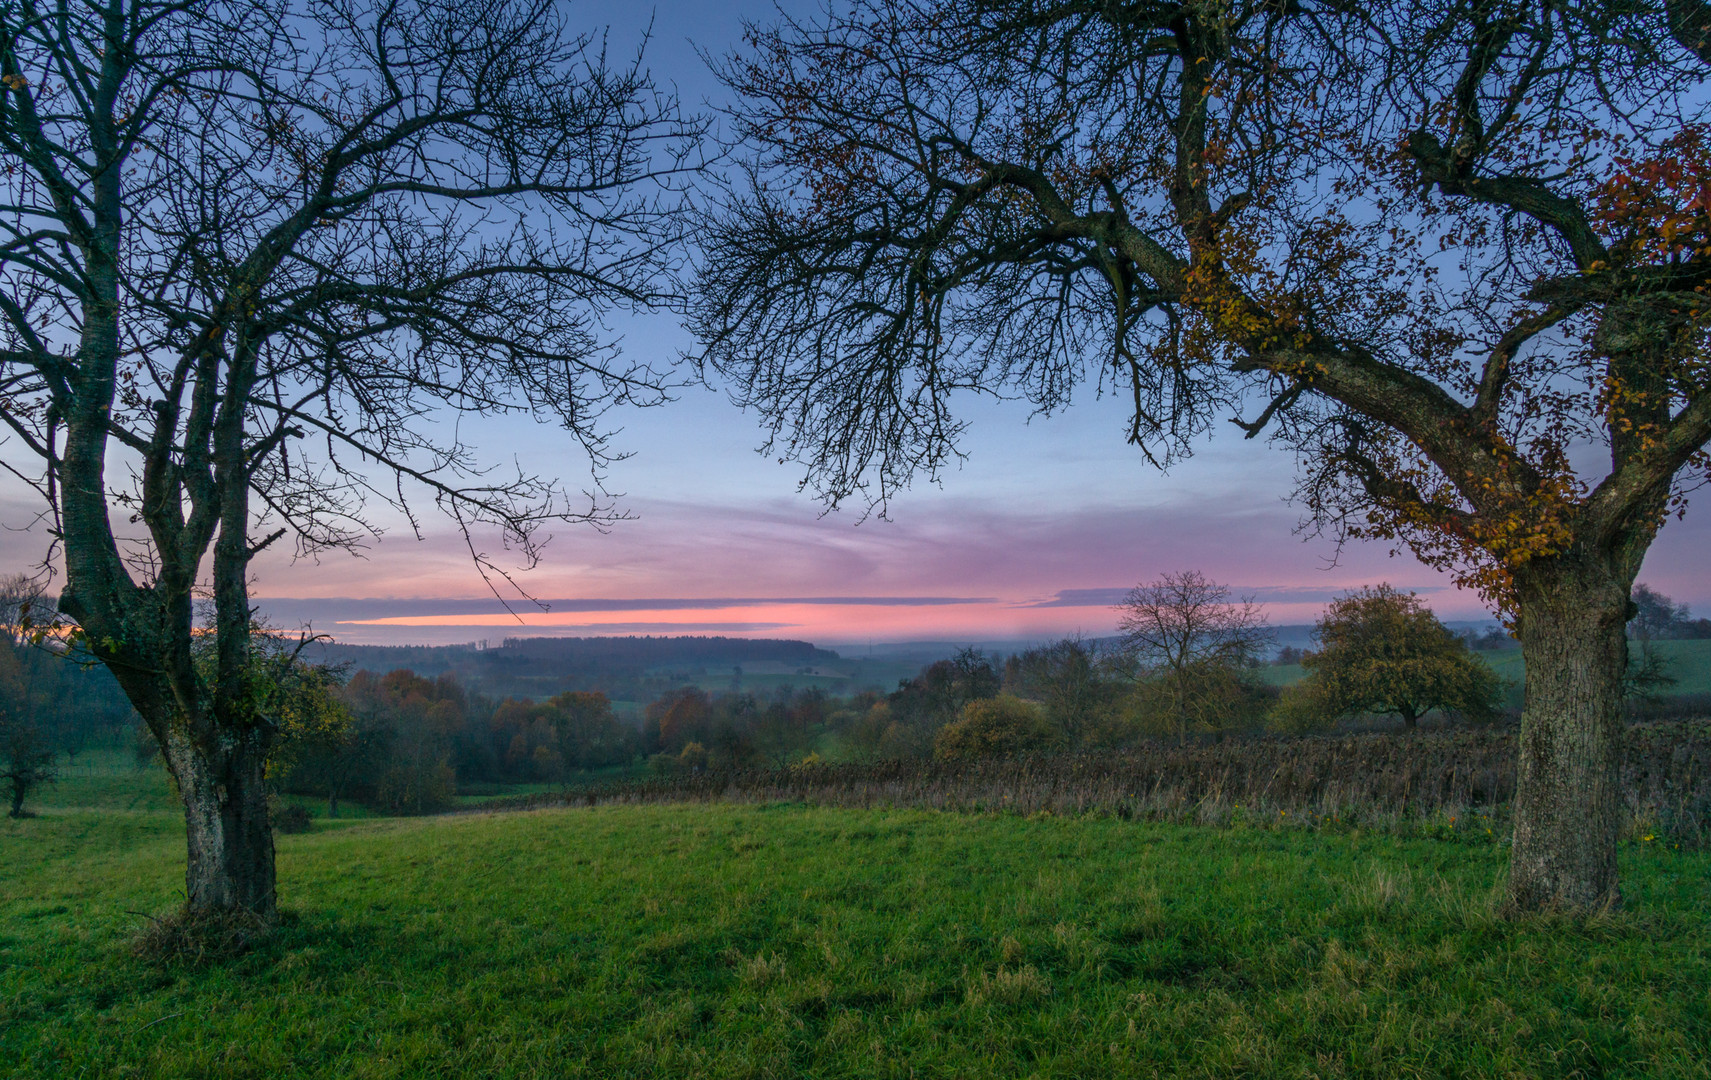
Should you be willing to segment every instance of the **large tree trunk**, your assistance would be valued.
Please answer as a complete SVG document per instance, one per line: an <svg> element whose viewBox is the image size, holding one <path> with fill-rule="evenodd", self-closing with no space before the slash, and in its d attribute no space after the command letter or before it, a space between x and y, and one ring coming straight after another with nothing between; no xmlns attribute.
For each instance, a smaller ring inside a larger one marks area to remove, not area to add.
<svg viewBox="0 0 1711 1080"><path fill-rule="evenodd" d="M1518 576L1519 609L1518 630L1526 667L1509 897L1518 910L1589 909L1620 902L1615 849L1623 813L1619 788L1623 682L1627 664L1626 624L1629 586L1615 571L1595 566L1558 563Z"/></svg>
<svg viewBox="0 0 1711 1080"><path fill-rule="evenodd" d="M276 913L276 886L273 843L264 782L265 748L247 739L237 739L213 756L186 742L178 741L169 753L185 811L187 842L186 888L187 908L193 913L247 913L270 919Z"/></svg>

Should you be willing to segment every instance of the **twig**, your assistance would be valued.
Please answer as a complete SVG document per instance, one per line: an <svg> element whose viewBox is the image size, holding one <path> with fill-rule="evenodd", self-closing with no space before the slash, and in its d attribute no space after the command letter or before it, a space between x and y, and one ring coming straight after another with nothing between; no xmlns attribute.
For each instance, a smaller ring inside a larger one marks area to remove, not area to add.
<svg viewBox="0 0 1711 1080"><path fill-rule="evenodd" d="M185 1015L185 1011L180 1011L160 1017L137 1029L133 1034L136 1034L164 1021L180 1016Z"/></svg>

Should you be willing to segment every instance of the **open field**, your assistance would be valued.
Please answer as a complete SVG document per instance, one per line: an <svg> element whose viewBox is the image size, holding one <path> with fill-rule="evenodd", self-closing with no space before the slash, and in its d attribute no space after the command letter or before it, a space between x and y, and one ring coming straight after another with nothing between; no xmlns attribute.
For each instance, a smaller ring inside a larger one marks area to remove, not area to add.
<svg viewBox="0 0 1711 1080"><path fill-rule="evenodd" d="M1711 640L1666 640L1654 642L1653 647L1666 663L1666 673L1676 681L1663 691L1669 695L1711 695ZM1522 685L1525 670L1520 648L1517 643L1513 648L1474 652L1508 683L1505 699L1506 707L1519 709L1522 703ZM1288 686L1304 678L1305 670L1298 664L1280 665L1270 664L1257 669L1261 681L1272 686ZM1639 646L1633 644L1636 654Z"/></svg>
<svg viewBox="0 0 1711 1080"><path fill-rule="evenodd" d="M1504 923L1492 911L1503 847L1373 835L1135 823L1103 818L730 806L647 806L339 822L278 840L282 901L293 917L255 954L203 967L143 962L127 948L145 913L171 910L182 882L182 827L153 774L61 783L42 818L0 824L0 1076L399 1077L1571 1076L1711 1077L1711 856L1638 844L1623 849L1627 909L1577 927L1546 919Z"/></svg>

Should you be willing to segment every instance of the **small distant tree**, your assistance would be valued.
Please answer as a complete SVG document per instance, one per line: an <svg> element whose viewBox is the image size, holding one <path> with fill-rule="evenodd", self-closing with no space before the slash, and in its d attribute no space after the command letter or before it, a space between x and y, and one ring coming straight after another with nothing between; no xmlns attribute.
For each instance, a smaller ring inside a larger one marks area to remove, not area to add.
<svg viewBox="0 0 1711 1080"><path fill-rule="evenodd" d="M958 650L954 656L925 666L914 678L901 681L897 689L887 697L882 717L869 725L877 737L876 755L886 759L919 759L932 755L935 736L943 727L958 720L969 703L994 697L1001 690L1002 678L988 658L972 647Z"/></svg>
<svg viewBox="0 0 1711 1080"><path fill-rule="evenodd" d="M10 640L0 641L0 780L6 783L10 797L10 817L24 817L23 804L28 794L38 786L55 780L54 751L46 736L34 721L15 647Z"/></svg>
<svg viewBox="0 0 1711 1080"><path fill-rule="evenodd" d="M1677 681L1670 673L1671 662L1654 647L1657 640L1694 637L1694 628L1687 605L1677 605L1668 597L1641 583L1635 585L1630 594L1632 616L1628 624L1628 634L1638 645L1637 656L1631 648L1623 687L1625 696L1644 705L1656 704L1669 687Z"/></svg>
<svg viewBox="0 0 1711 1080"><path fill-rule="evenodd" d="M960 718L942 728L934 739L933 754L940 760L960 760L1011 756L1050 749L1060 741L1060 734L1047 720L1039 706L1007 694L969 702Z"/></svg>
<svg viewBox="0 0 1711 1080"><path fill-rule="evenodd" d="M881 756L886 740L886 734L894 723L891 702L884 698L877 698L868 702L845 726L841 734L845 745L862 758L875 758Z"/></svg>
<svg viewBox="0 0 1711 1080"><path fill-rule="evenodd" d="M1123 649L1132 659L1135 674L1155 680L1167 696L1167 707L1180 742L1203 716L1207 687L1224 685L1228 679L1211 677L1214 672L1231 674L1252 666L1271 635L1262 611L1249 597L1231 601L1229 588L1212 581L1196 570L1164 574L1159 580L1135 587L1119 607Z"/></svg>
<svg viewBox="0 0 1711 1080"><path fill-rule="evenodd" d="M339 800L345 789L367 765L378 741L373 725L358 718L343 691L346 669L303 661L300 648L292 649L276 636L267 636L255 643L252 655L275 689L274 712L279 733L267 765L267 776L274 786L287 790L311 789L327 794L327 817L337 817Z"/></svg>
<svg viewBox="0 0 1711 1080"><path fill-rule="evenodd" d="M54 752L45 736L34 724L0 718L0 778L7 786L10 798L10 818L29 817L22 808L29 793L42 784L55 782Z"/></svg>
<svg viewBox="0 0 1711 1080"><path fill-rule="evenodd" d="M767 763L776 768L783 768L798 758L808 749L812 735L804 723L804 715L790 707L786 700L771 702L758 710L754 720L751 737L756 751Z"/></svg>
<svg viewBox="0 0 1711 1080"><path fill-rule="evenodd" d="M1644 583L1637 583L1630 593L1634 613L1628 624L1629 636L1643 642L1657 640L1699 637L1696 624L1687 605L1677 604L1669 597L1658 592Z"/></svg>
<svg viewBox="0 0 1711 1080"><path fill-rule="evenodd" d="M327 800L327 818L338 818L341 801L355 790L372 786L372 779L378 772L389 737L389 726L375 709L349 711L347 724L337 728L323 728L307 732L290 747L284 779L285 789L323 795Z"/></svg>
<svg viewBox="0 0 1711 1080"><path fill-rule="evenodd" d="M753 766L762 758L762 752L755 737L767 710L753 693L726 693L713 700L709 724L703 742L707 751L709 768L738 769Z"/></svg>
<svg viewBox="0 0 1711 1080"><path fill-rule="evenodd" d="M1174 735L1181 741L1189 734L1219 736L1234 731L1263 728L1275 702L1278 691L1256 679L1256 668L1214 658L1190 664L1181 672L1157 671L1136 680L1121 714L1130 733L1149 736Z"/></svg>
<svg viewBox="0 0 1711 1080"><path fill-rule="evenodd" d="M1090 728L1096 725L1111 703L1114 685L1102 669L1103 658L1097 645L1076 635L1014 655L1005 665L1005 682L1007 691L1042 703L1049 721L1061 731L1072 745L1081 745Z"/></svg>
<svg viewBox="0 0 1711 1080"><path fill-rule="evenodd" d="M685 686L663 695L648 705L645 712L646 724L645 733L651 736L650 752L676 753L690 741L705 743L711 721L712 703L705 691L693 686Z"/></svg>
<svg viewBox="0 0 1711 1080"><path fill-rule="evenodd" d="M1001 687L1001 677L988 658L975 648L966 647L956 651L952 658L929 665L915 681L930 707L942 717L941 723L959 717L968 703L997 695Z"/></svg>
<svg viewBox="0 0 1711 1080"><path fill-rule="evenodd" d="M1501 705L1502 680L1468 651L1467 642L1444 626L1418 596L1382 584L1353 592L1333 601L1315 631L1321 648L1302 657L1308 677L1290 691L1284 710L1298 715L1313 711L1327 720L1364 713L1399 715L1407 728L1415 727L1419 718L1434 709L1452 709L1473 720L1492 719Z"/></svg>
<svg viewBox="0 0 1711 1080"><path fill-rule="evenodd" d="M619 721L606 694L598 692L569 691L549 699L549 721L554 733L566 778L570 770L599 768L626 762L635 754L637 738L636 730Z"/></svg>

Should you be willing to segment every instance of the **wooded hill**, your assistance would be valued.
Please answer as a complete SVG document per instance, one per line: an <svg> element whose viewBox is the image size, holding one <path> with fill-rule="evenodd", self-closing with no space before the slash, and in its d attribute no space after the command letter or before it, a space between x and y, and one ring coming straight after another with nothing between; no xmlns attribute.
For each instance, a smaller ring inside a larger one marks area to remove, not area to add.
<svg viewBox="0 0 1711 1080"><path fill-rule="evenodd" d="M309 654L314 661L382 672L405 668L429 679L450 673L467 687L490 697L542 698L569 691L600 691L615 700L646 701L664 690L701 677L708 669L729 669L735 677L738 668L762 666L769 673L800 672L805 676L841 662L838 654L799 640L652 636L646 637L553 637L509 638L497 647L482 648L473 643L447 646L377 646L324 643L311 646Z"/></svg>

